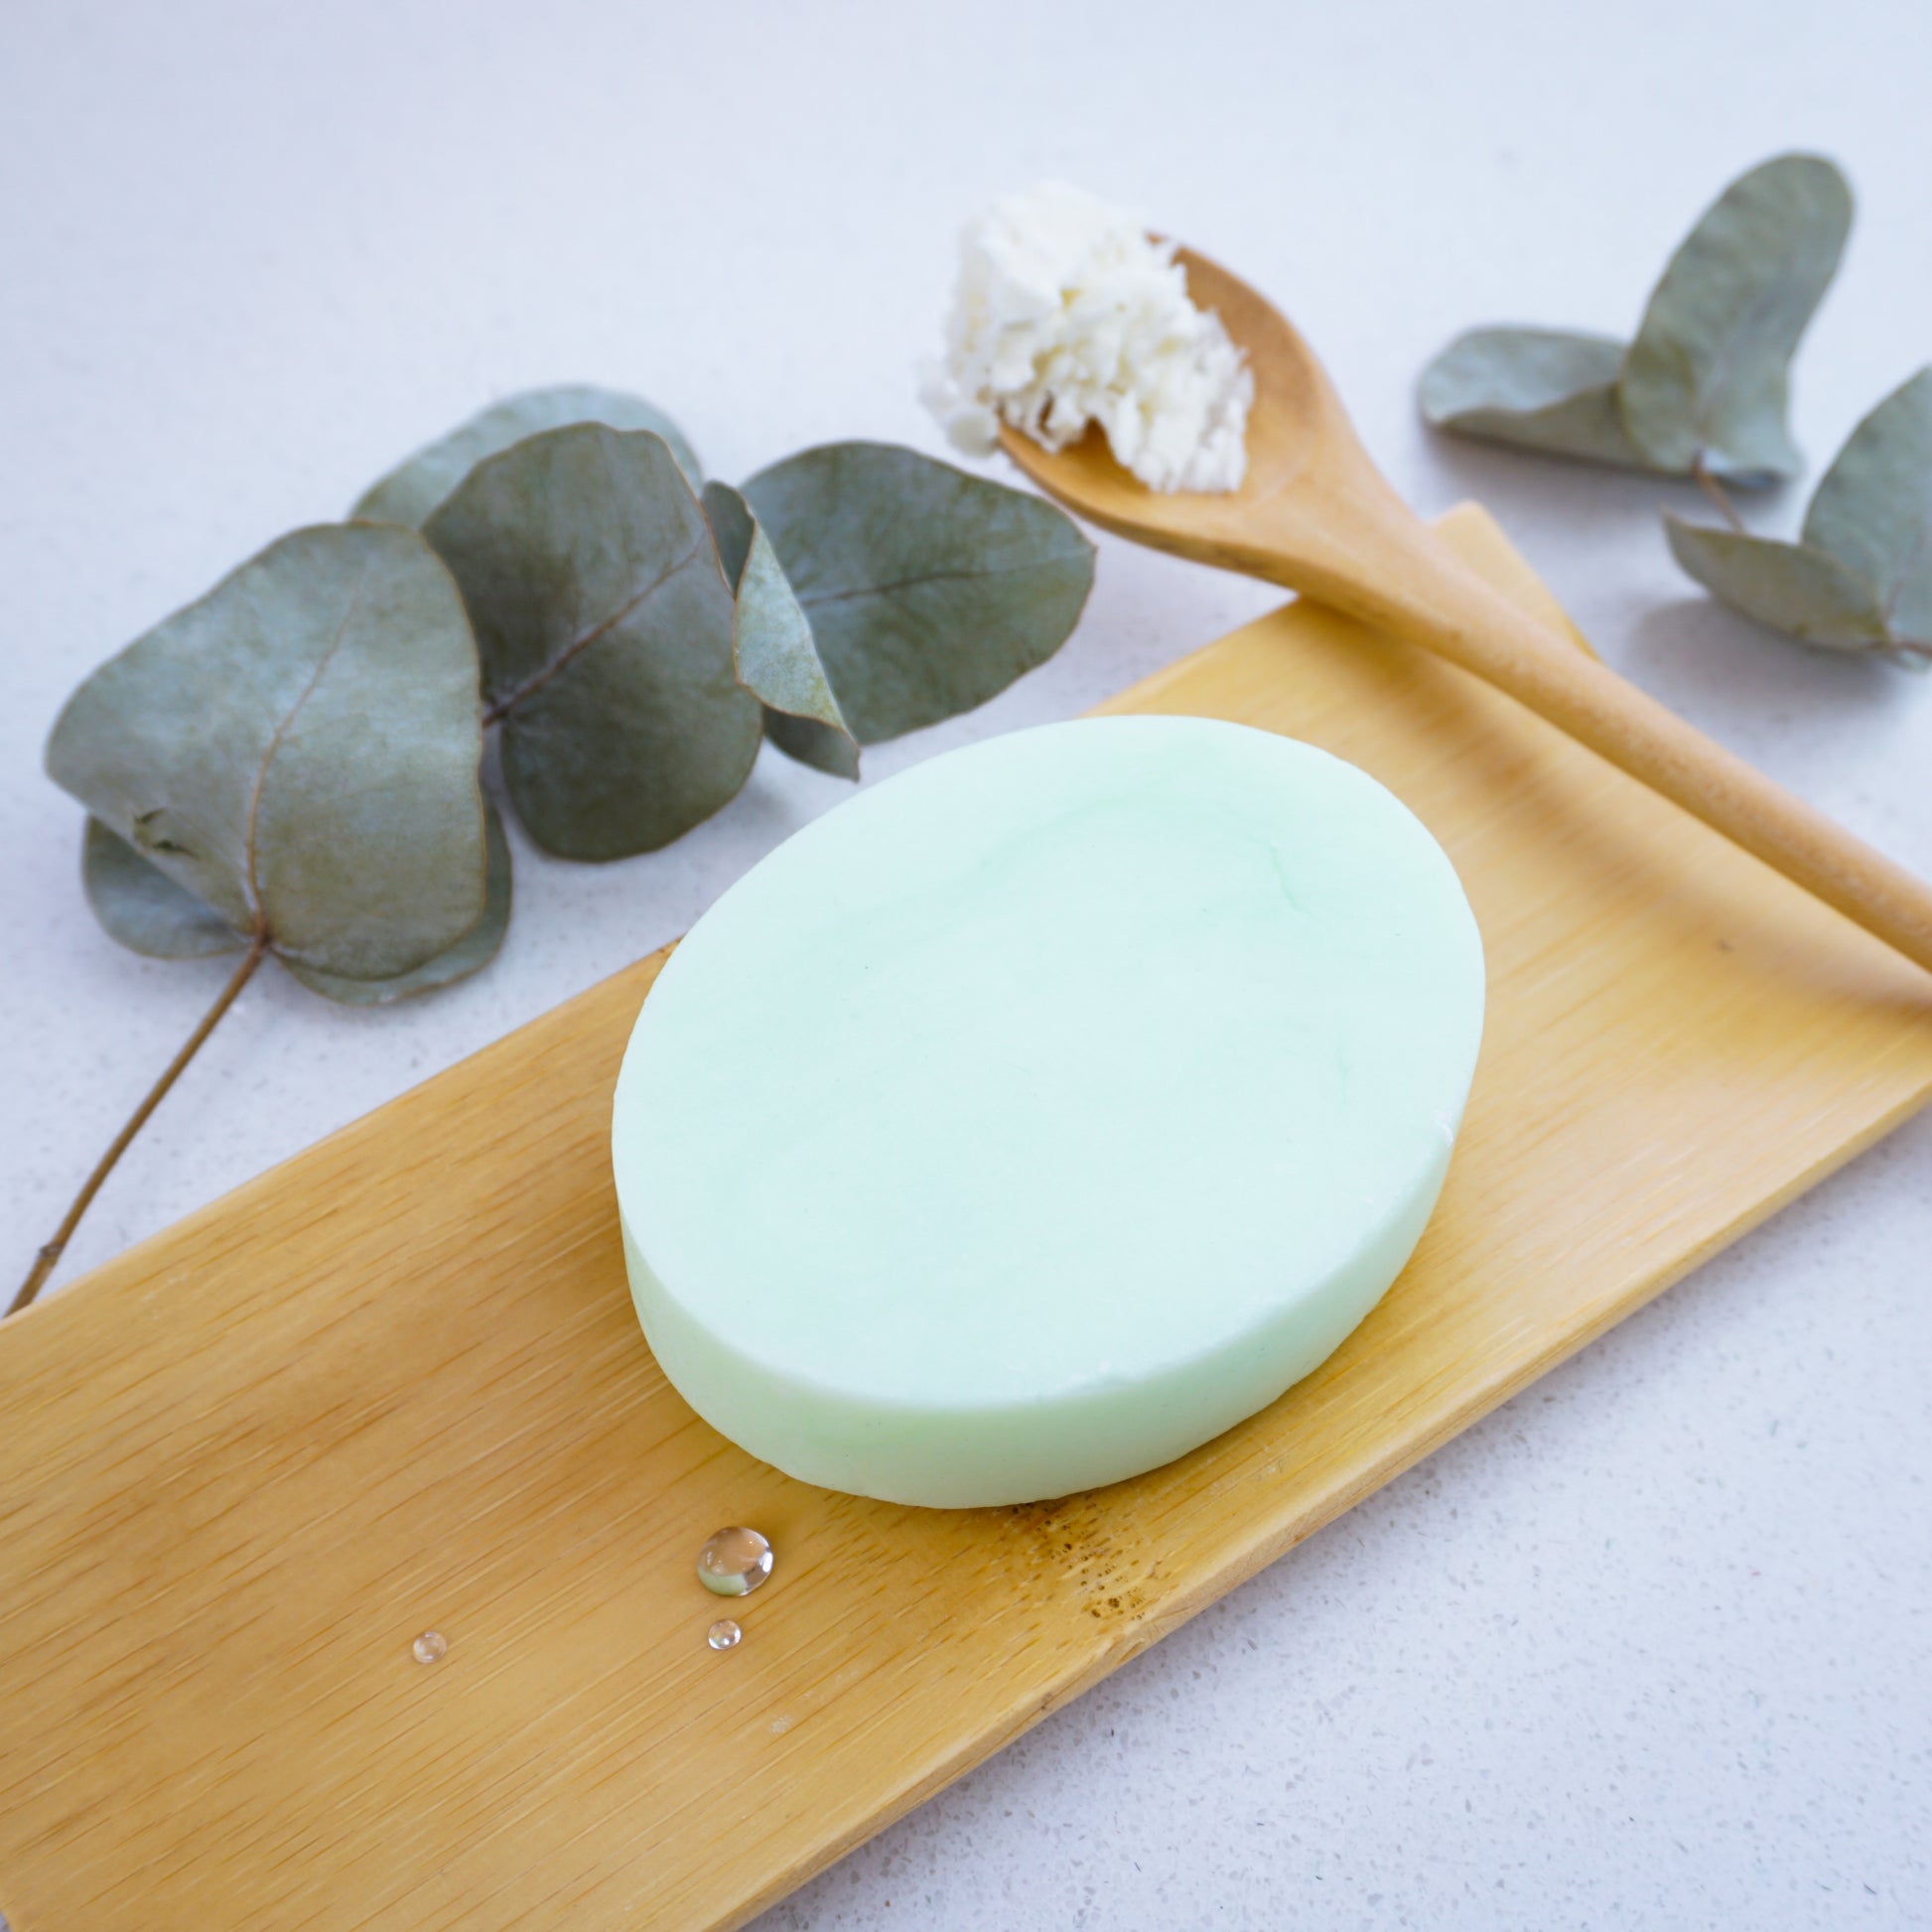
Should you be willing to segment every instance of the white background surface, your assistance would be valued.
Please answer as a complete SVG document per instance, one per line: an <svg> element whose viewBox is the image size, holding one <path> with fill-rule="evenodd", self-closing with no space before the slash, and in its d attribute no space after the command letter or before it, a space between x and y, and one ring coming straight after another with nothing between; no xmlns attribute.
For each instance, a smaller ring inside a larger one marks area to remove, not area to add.
<svg viewBox="0 0 1932 1932"><path fill-rule="evenodd" d="M3 1271L20 1271L98 1150L214 992L225 966L141 962L95 930L76 888L77 809L39 773L39 746L63 695L95 662L290 525L334 516L397 455L506 389L574 377L640 389L681 418L713 472L733 478L816 439L868 434L940 447L913 402L913 366L935 339L957 220L990 193L1062 172L1221 256L1282 301L1322 351L1372 450L1424 510L1482 494L1614 664L1899 858L1932 873L1932 679L1802 654L1695 598L1662 547L1657 483L1432 443L1414 420L1413 378L1458 327L1500 318L1625 330L1671 245L1725 180L1780 147L1822 146L1849 167L1862 208L1846 267L1800 360L1795 417L1816 472L1860 413L1932 354L1932 13L1917 0L1213 6L518 4L119 7L9 0L0 13L0 716L6 976ZM1932 1923L1931 1118L1907 1129L1578 1360L768 1915L771 1928L1885 1926ZM110 1184L63 1272L99 1260L676 934L740 871L841 789L767 754L747 793L675 850L601 871L525 861L507 949L481 980L390 1014L337 1011L265 972ZM963 738L1070 714L1270 604L1263 589L1107 544L1087 618L1056 662L973 718L872 757L875 775ZM1752 512L1788 531L1800 494Z"/></svg>

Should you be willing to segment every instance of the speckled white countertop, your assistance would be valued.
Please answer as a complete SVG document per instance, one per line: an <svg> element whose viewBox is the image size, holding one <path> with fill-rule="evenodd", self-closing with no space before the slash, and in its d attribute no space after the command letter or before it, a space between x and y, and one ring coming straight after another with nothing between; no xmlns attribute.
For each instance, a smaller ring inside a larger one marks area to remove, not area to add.
<svg viewBox="0 0 1932 1932"><path fill-rule="evenodd" d="M39 745L63 694L92 663L288 526L334 515L400 452L504 389L573 376L641 389L679 416L714 472L733 477L816 439L869 434L940 447L914 403L912 365L934 340L956 220L987 193L1057 171L1138 207L1279 296L1323 353L1371 448L1423 509L1481 494L1615 665L1903 861L1932 873L1932 680L1801 654L1703 603L1663 550L1655 483L1430 443L1410 401L1419 366L1459 326L1501 318L1621 329L1697 208L1742 166L1791 144L1832 150L1861 192L1860 228L1797 372L1800 440L1822 461L1864 408L1932 354L1932 12L1910 0L1319 6L763 4L717 8L342 0L326 9L11 0L0 14L0 626L8 677L3 723L6 1269L20 1269L107 1136L209 999L222 968L141 962L97 933L75 885L76 809L39 774ZM768 1915L768 1928L1443 1928L1900 1926L1932 1922L1932 1118L1919 1121L1428 1462ZM101 1197L66 1272L108 1255L677 933L740 871L841 789L768 754L743 797L673 851L603 871L525 862L513 934L494 969L453 993L389 1014L339 1012L264 974ZM977 715L873 757L879 774L951 742L1071 713L1268 606L1265 590L1108 543L1088 617L1056 662Z"/></svg>

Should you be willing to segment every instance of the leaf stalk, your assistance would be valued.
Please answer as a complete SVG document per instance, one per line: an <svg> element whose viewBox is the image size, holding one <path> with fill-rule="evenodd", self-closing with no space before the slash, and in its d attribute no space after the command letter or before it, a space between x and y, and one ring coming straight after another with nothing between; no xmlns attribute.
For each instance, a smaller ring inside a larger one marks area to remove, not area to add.
<svg viewBox="0 0 1932 1932"><path fill-rule="evenodd" d="M1736 534L1747 534L1746 529L1730 498L1716 476L1708 466L1704 452L1700 451L1694 460L1692 474L1699 486L1719 511L1731 531Z"/></svg>
<svg viewBox="0 0 1932 1932"><path fill-rule="evenodd" d="M124 1153L247 984L269 950L266 932L258 932L242 960L209 1009L114 1139L81 1187L53 1237L39 1250L35 1262L6 1311L10 1315L32 1304L53 1272L84 1214Z"/></svg>

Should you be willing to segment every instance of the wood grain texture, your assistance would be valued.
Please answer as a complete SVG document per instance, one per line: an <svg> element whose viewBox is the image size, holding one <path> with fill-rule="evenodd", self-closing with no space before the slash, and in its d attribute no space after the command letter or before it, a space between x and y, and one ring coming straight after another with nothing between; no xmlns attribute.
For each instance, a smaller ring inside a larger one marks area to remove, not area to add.
<svg viewBox="0 0 1932 1932"><path fill-rule="evenodd" d="M1440 1208L1410 1269L1337 1357L1270 1410L1165 1470L1056 1504L961 1513L896 1508L795 1485L716 1437L665 1386L635 1327L624 1285L607 1152L608 1105L622 1042L660 961L644 961L0 1326L0 1903L17 1932L687 1928L733 1926L1029 1726L1538 1375L1882 1132L1932 1093L1932 984L1875 940L1463 672L1311 607L1251 624L1108 707L1234 717L1320 743L1384 778L1441 837L1469 888L1491 963L1491 1019L1464 1131ZM702 1638L718 1609L691 1572L703 1537L741 1520L764 1529L779 1553L773 1582L739 1608L746 1641L721 1657ZM1549 618L1550 600L1480 512L1461 510L1448 527L1464 556ZM417 1665L410 1640L432 1627L449 1639L442 1662Z"/></svg>

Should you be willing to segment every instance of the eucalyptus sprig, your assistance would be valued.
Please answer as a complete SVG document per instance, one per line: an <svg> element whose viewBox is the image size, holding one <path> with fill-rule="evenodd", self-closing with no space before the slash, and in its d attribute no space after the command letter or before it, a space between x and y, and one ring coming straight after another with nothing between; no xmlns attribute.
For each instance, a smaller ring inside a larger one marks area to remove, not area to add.
<svg viewBox="0 0 1932 1932"><path fill-rule="evenodd" d="M95 671L64 707L47 747L49 773L87 808L81 871L88 902L111 938L155 958L240 954L226 986L97 1164L11 1305L33 1301L113 1166L264 960L273 957L308 989L344 1004L381 1004L454 982L495 956L512 912L510 845L483 779L485 733L496 729L506 798L539 848L566 858L607 862L665 846L729 802L748 779L761 741L817 768L856 779L861 749L975 707L1053 654L1075 623L1092 582L1093 547L1052 504L894 446L851 442L803 452L735 487L704 480L692 447L664 413L636 396L572 385L511 396L411 457L357 499L349 520L285 536Z"/></svg>
<svg viewBox="0 0 1932 1932"><path fill-rule="evenodd" d="M1932 657L1932 369L1923 370L1876 406L1856 429L1816 490L1796 544L1750 534L1724 486L1772 483L1798 475L1803 464L1786 424L1790 360L1840 261L1852 215L1851 191L1831 162L1792 154L1760 164L1726 189L1674 255L1629 345L1603 337L1532 329L1482 328L1455 339L1425 370L1420 393L1424 418L1440 429L1697 482L1727 525L1717 530L1665 512L1666 535L1677 563L1720 599L1750 618L1810 644L1925 665Z"/></svg>
<svg viewBox="0 0 1932 1932"><path fill-rule="evenodd" d="M1927 366L1878 403L1859 424L1823 478L1807 509L1799 542L1752 536L1732 515L1730 528L1715 529L1666 514L1667 537L1677 562L1714 595L1748 617L1809 643L1840 651L1886 653L1924 669L1932 660L1932 366Z"/></svg>
<svg viewBox="0 0 1932 1932"><path fill-rule="evenodd" d="M1799 475L1803 464L1786 422L1790 360L1839 264L1854 214L1849 185L1830 160L1792 153L1766 161L1727 187L1679 247L1647 301L1636 335L1628 344L1601 335L1513 327L1479 328L1455 339L1428 366L1421 381L1422 414L1436 428L1676 478L1712 476L1750 487Z"/></svg>

